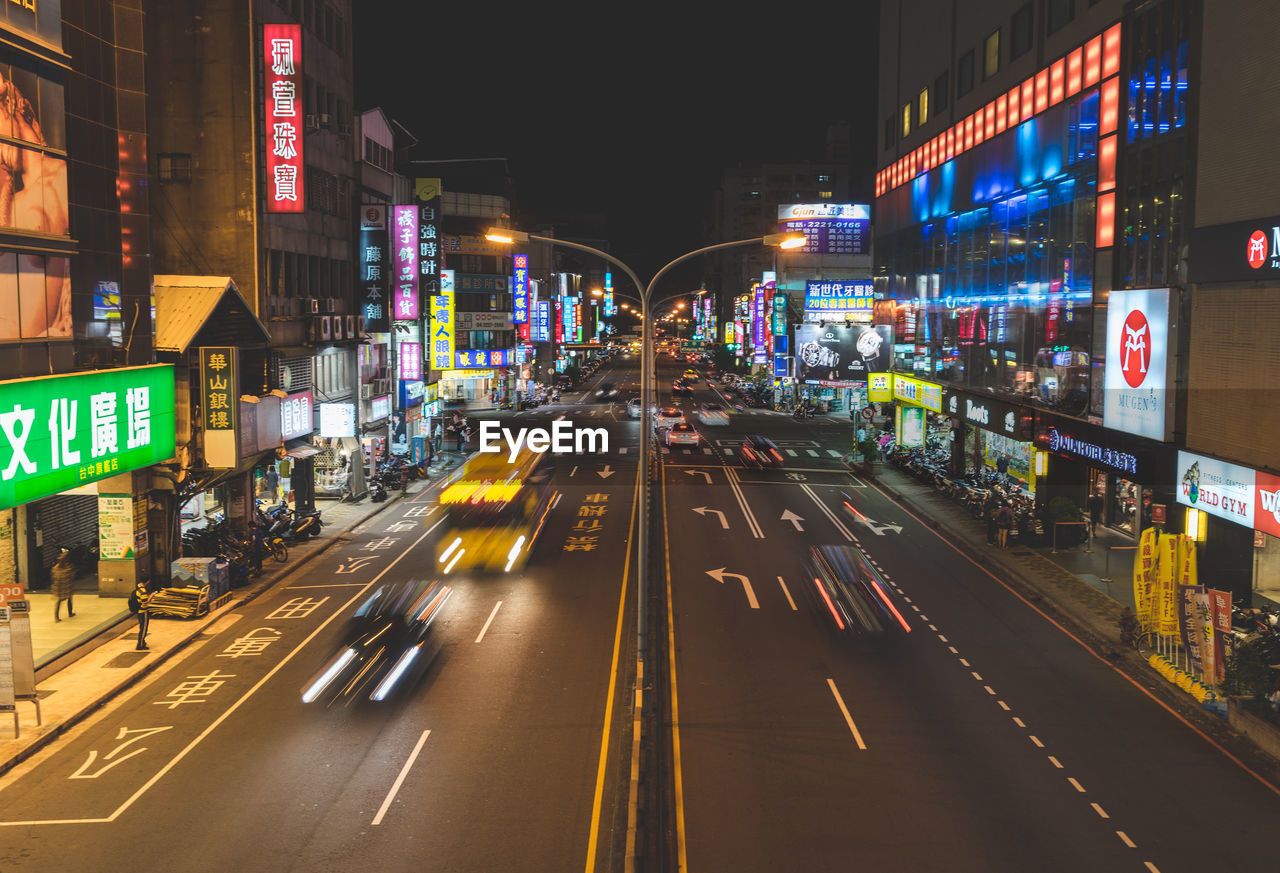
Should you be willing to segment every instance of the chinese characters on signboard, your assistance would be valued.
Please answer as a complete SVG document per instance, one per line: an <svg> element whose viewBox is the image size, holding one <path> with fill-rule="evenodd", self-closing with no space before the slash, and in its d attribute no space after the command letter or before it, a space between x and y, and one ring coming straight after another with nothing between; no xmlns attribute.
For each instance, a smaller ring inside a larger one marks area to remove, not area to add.
<svg viewBox="0 0 1280 873"><path fill-rule="evenodd" d="M418 286L419 254L418 207L411 205L398 205L393 207L392 244L394 319L416 321L419 317L419 297Z"/></svg>
<svg viewBox="0 0 1280 873"><path fill-rule="evenodd" d="M550 324L551 314L551 300L538 300L534 309L534 315L532 337L533 342L550 342L551 338Z"/></svg>
<svg viewBox="0 0 1280 873"><path fill-rule="evenodd" d="M264 102L265 116L267 211L271 213L299 213L304 211L303 107L301 50L302 46L301 25L265 24L264 29Z"/></svg>
<svg viewBox="0 0 1280 873"><path fill-rule="evenodd" d="M509 366L513 361L513 350L509 349L499 350L460 350L456 352L456 369L473 368L489 368Z"/></svg>
<svg viewBox="0 0 1280 873"><path fill-rule="evenodd" d="M364 205L362 211L357 281L360 309L365 319L366 330L370 332L388 332L390 328L386 289L387 241L385 206Z"/></svg>
<svg viewBox="0 0 1280 873"><path fill-rule="evenodd" d="M402 342L399 346L399 359L400 379L406 381L418 381L423 378L422 367L421 345L417 342Z"/></svg>
<svg viewBox="0 0 1280 873"><path fill-rule="evenodd" d="M441 286L444 261L441 245L440 223L442 193L440 178L420 178L415 180L415 195L418 201L418 256L419 292L425 299L444 293ZM451 302L454 289L450 287L449 296Z"/></svg>
<svg viewBox="0 0 1280 873"><path fill-rule="evenodd" d="M311 390L290 394L281 400L281 434L282 440L289 440L311 433L313 429L313 396Z"/></svg>
<svg viewBox="0 0 1280 873"><path fill-rule="evenodd" d="M785 204L779 206L779 232L803 232L806 237L806 246L791 251L801 253L864 255L868 253L869 229L869 206L864 204L845 204L820 203L816 204Z"/></svg>
<svg viewBox="0 0 1280 873"><path fill-rule="evenodd" d="M806 281L805 300L805 310L819 312L872 311L874 300L873 284L870 280L848 281L823 281Z"/></svg>
<svg viewBox="0 0 1280 873"><path fill-rule="evenodd" d="M513 256L513 282L512 286L513 300L513 321L515 325L527 324L529 320L528 275L528 255L518 254Z"/></svg>
<svg viewBox="0 0 1280 873"><path fill-rule="evenodd" d="M205 463L212 468L234 468L238 464L237 438L239 396L237 392L238 349L234 347L200 347L201 404L204 435Z"/></svg>
<svg viewBox="0 0 1280 873"><path fill-rule="evenodd" d="M453 280L453 270L442 270L439 277L439 294L431 298L430 321L430 356L429 360L431 369L445 370L453 368L455 347L455 326L454 322L455 306Z"/></svg>

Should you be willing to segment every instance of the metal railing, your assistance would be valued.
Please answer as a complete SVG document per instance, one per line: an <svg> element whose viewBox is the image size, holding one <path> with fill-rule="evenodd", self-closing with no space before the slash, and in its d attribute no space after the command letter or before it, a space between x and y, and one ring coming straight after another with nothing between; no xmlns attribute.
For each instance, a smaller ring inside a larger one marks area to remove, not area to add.
<svg viewBox="0 0 1280 873"><path fill-rule="evenodd" d="M1131 550L1136 551L1139 546L1108 546L1107 548L1104 575L1100 580L1103 584L1110 585L1113 581L1110 576L1110 565L1111 555L1114 550Z"/></svg>

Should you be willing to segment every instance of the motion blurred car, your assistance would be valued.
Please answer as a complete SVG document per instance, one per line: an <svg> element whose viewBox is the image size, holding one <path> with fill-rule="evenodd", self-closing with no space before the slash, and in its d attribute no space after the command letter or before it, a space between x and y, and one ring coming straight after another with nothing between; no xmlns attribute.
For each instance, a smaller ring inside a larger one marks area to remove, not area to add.
<svg viewBox="0 0 1280 873"><path fill-rule="evenodd" d="M397 688L410 688L428 667L435 650L429 644L429 630L453 593L453 588L438 581L407 581L382 584L361 604L345 629L342 644L302 689L302 701L308 703L323 700L348 703L364 698L374 702L385 700Z"/></svg>
<svg viewBox="0 0 1280 873"><path fill-rule="evenodd" d="M680 445L699 446L701 442L700 433L691 425L683 421L674 424L663 431L663 441L666 446Z"/></svg>
<svg viewBox="0 0 1280 873"><path fill-rule="evenodd" d="M691 386L681 379L675 379L672 384L672 396L693 396L693 390Z"/></svg>
<svg viewBox="0 0 1280 873"><path fill-rule="evenodd" d="M758 435L750 435L745 438L738 448L739 458L745 467L756 468L779 468L783 466L783 455L772 441L765 437Z"/></svg>
<svg viewBox="0 0 1280 873"><path fill-rule="evenodd" d="M616 386L611 382L604 382L595 393L596 399L604 401L609 401L615 399L618 393Z"/></svg>
<svg viewBox="0 0 1280 873"><path fill-rule="evenodd" d="M717 403L705 403L700 405L697 413L699 418L703 424L711 426L727 426L729 423L729 417L727 412L724 407Z"/></svg>
<svg viewBox="0 0 1280 873"><path fill-rule="evenodd" d="M696 384L700 377L700 375L696 370L689 368L684 371L681 378L691 384Z"/></svg>
<svg viewBox="0 0 1280 873"><path fill-rule="evenodd" d="M631 418L640 419L642 416L642 406L640 398L632 398L627 405L628 416Z"/></svg>
<svg viewBox="0 0 1280 873"><path fill-rule="evenodd" d="M657 410L652 419L655 430L660 431L664 428L670 427L678 423L684 423L686 420L683 411L677 407L669 406Z"/></svg>
<svg viewBox="0 0 1280 873"><path fill-rule="evenodd" d="M860 549L851 545L821 545L809 547L806 563L807 578L811 579L820 614L824 614L839 632L865 636L902 635L911 632L911 627L895 604L890 588Z"/></svg>

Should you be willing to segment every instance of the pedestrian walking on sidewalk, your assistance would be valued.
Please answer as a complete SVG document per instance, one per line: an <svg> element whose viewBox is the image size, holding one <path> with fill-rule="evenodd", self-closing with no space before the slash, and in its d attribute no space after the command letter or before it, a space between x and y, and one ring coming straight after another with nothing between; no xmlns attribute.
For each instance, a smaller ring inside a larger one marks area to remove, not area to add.
<svg viewBox="0 0 1280 873"><path fill-rule="evenodd" d="M137 650L144 651L150 649L146 644L146 638L148 631L151 601L154 595L149 591L145 582L139 580L129 598L129 607L131 612L138 617L138 629Z"/></svg>
<svg viewBox="0 0 1280 873"><path fill-rule="evenodd" d="M988 491L984 501L983 514L987 523L987 544L993 546L997 544L997 515L999 508L999 502L993 491Z"/></svg>
<svg viewBox="0 0 1280 873"><path fill-rule="evenodd" d="M1096 536L1097 527L1101 520L1104 504L1104 499L1099 493L1092 493L1088 500L1088 505L1090 520L1090 532L1091 536Z"/></svg>
<svg viewBox="0 0 1280 873"><path fill-rule="evenodd" d="M442 421L437 421L433 433L434 453L438 453L442 450L443 430Z"/></svg>
<svg viewBox="0 0 1280 873"><path fill-rule="evenodd" d="M55 600L55 622L61 622L60 613L61 604L65 600L67 604L68 617L74 617L73 599L76 570L70 558L70 553L68 549L64 548L59 551L59 556L51 568L51 592Z"/></svg>
<svg viewBox="0 0 1280 873"><path fill-rule="evenodd" d="M996 516L996 521L998 532L998 546L1002 549L1006 549L1009 532L1012 528L1014 524L1014 517L1011 508L1006 504L1001 506Z"/></svg>

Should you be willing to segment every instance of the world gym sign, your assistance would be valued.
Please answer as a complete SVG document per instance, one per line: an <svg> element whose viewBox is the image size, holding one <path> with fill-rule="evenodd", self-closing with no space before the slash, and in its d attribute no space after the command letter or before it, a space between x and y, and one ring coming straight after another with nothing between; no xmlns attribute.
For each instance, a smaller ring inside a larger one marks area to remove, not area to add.
<svg viewBox="0 0 1280 873"><path fill-rule="evenodd" d="M155 365L0 382L0 508L10 508L78 486L170 459L175 451L174 371L172 365Z"/></svg>

